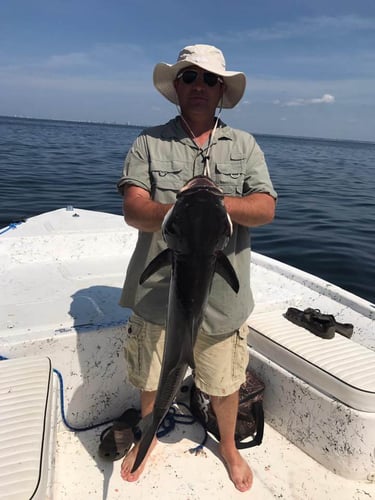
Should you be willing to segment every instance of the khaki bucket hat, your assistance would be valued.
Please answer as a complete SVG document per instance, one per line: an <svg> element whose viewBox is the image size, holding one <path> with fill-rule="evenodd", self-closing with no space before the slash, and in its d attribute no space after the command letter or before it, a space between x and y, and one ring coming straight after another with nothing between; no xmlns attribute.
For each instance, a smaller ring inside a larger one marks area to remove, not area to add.
<svg viewBox="0 0 375 500"><path fill-rule="evenodd" d="M174 81L181 70L192 65L197 66L205 70L216 74L220 76L224 79L225 87L222 105L223 108L233 108L240 100L244 93L246 85L246 78L243 72L226 71L226 66L223 54L218 48L209 45L199 44L186 47L182 49L175 64L170 64L162 62L157 64L154 69L153 76L153 81L156 88L159 92L171 102L178 105L178 98L174 86Z"/></svg>

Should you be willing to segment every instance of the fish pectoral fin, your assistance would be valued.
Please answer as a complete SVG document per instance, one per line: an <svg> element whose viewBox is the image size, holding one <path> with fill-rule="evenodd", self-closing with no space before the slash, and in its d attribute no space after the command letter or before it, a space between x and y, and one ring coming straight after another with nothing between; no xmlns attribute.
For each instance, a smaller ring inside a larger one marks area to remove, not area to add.
<svg viewBox="0 0 375 500"><path fill-rule="evenodd" d="M227 257L223 252L219 252L217 256L215 270L229 285L234 291L234 292L238 293L239 289L239 281L237 277L236 273L232 265Z"/></svg>
<svg viewBox="0 0 375 500"><path fill-rule="evenodd" d="M166 249L156 256L148 265L142 273L139 280L139 283L142 284L153 274L155 273L163 267L171 264L172 260L172 253L170 249Z"/></svg>

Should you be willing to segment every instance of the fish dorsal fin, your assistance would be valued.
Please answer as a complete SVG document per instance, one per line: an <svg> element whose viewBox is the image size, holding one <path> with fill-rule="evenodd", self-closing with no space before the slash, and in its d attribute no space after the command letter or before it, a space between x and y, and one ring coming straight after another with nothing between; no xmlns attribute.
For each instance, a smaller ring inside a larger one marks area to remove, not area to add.
<svg viewBox="0 0 375 500"><path fill-rule="evenodd" d="M167 248L159 254L150 262L141 275L139 281L140 284L143 284L151 275L155 273L163 267L171 264L172 260L172 254L171 250Z"/></svg>
<svg viewBox="0 0 375 500"><path fill-rule="evenodd" d="M224 253L220 251L217 256L215 270L229 285L234 291L234 292L238 293L239 289L239 281L237 277L236 273L232 265L227 257Z"/></svg>

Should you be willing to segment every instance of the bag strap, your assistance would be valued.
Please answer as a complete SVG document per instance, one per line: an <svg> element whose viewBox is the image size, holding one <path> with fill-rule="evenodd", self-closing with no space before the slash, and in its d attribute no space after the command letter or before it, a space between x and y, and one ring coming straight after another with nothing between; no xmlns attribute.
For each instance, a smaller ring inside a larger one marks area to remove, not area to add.
<svg viewBox="0 0 375 500"><path fill-rule="evenodd" d="M236 445L237 449L242 449L249 448L255 446L260 445L262 441L264 432L264 413L263 408L262 401L257 401L253 403L252 408L251 408L254 419L256 425L256 429L254 437L251 441L236 441Z"/></svg>

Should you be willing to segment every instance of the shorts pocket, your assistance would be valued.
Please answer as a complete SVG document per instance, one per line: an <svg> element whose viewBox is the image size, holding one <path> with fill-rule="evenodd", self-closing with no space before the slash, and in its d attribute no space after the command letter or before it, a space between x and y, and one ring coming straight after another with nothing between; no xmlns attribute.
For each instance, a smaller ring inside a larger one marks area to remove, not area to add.
<svg viewBox="0 0 375 500"><path fill-rule="evenodd" d="M129 373L140 374L142 369L142 347L143 341L145 334L144 321L140 318L133 315L129 320L127 326L127 332L125 344L125 357L128 367Z"/></svg>
<svg viewBox="0 0 375 500"><path fill-rule="evenodd" d="M233 347L232 351L233 355L232 360L232 375L234 379L241 378L245 374L249 359L249 355L247 345L247 326L245 325L240 328L241 329L236 330L232 338L233 340Z"/></svg>
<svg viewBox="0 0 375 500"><path fill-rule="evenodd" d="M143 334L144 336L144 327L145 321L141 318L133 314L129 319L127 325L127 338L135 337L138 338Z"/></svg>

